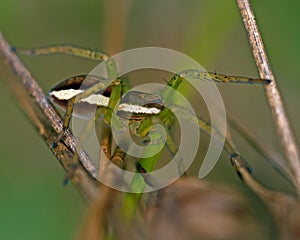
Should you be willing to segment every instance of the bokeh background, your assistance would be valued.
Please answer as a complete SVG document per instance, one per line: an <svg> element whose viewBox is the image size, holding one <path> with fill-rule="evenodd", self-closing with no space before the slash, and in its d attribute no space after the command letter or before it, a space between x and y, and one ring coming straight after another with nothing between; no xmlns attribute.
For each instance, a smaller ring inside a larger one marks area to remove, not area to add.
<svg viewBox="0 0 300 240"><path fill-rule="evenodd" d="M173 0L140 1L134 0L88 0L84 1L58 0L26 0L0 0L0 30L13 46L32 47L45 46L60 43L70 44L95 49L104 50L112 55L121 51L137 47L152 46L171 48L189 55L209 71L253 77L258 76L246 36L235 1L213 0L191 0L187 1ZM0 239L72 239L78 230L86 209L86 204L73 186L62 187L64 172L22 112L4 80L6 76L0 73L0 110L1 114L0 135ZM300 90L298 58L300 51L300 18L299 14L300 4L298 0L278 1L251 1L268 53L269 57L289 114L296 136L300 136L299 113ZM222 85L220 88L227 110L237 116L244 126L258 136L261 142L280 152L275 130L262 88L258 86ZM97 63L88 60L66 56L51 56L31 57L21 56L24 61L46 93L57 82L77 74L89 72ZM265 230L266 237L272 230L268 215L260 201L243 185L229 165L224 153L221 160L207 179L216 183L235 187L249 199L249 206ZM270 169L268 165L264 163L259 155L237 138L237 144L241 153L254 165L254 175L267 186L273 189L292 192L290 186Z"/></svg>

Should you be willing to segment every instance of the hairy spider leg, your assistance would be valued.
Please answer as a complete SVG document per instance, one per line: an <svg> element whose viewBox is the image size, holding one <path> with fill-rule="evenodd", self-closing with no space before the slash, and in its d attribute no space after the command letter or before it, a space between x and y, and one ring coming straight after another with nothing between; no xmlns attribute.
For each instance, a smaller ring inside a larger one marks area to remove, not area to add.
<svg viewBox="0 0 300 240"><path fill-rule="evenodd" d="M216 74L210 73L200 72L196 70L187 70L175 75L174 75L168 83L169 86L175 89L178 89L183 81L185 81L185 78L192 78L201 80L203 79L216 82L229 83L254 83L267 84L271 82L269 80L261 79L254 79L242 77L227 76L220 74ZM185 117L189 117L191 122L198 125L200 129L207 133L211 135L213 133L221 139L224 139L221 133L217 129L213 129L211 125L206 121L198 116L194 116L185 109L181 107L174 105L177 110L185 111L181 115ZM241 157L233 146L228 140L225 135L224 149L229 155L229 159L237 171L239 168L239 166L244 166L251 173L251 168L249 164L243 159Z"/></svg>
<svg viewBox="0 0 300 240"><path fill-rule="evenodd" d="M136 131L137 135L144 136L150 131L151 125L149 122L156 123L158 118L161 122L163 124L168 127L170 123L170 118L173 123L173 119L169 115L173 115L172 111L183 111L181 115L185 117L190 121L196 125L203 131L210 135L215 134L220 140L225 138L224 146L224 150L229 154L229 158L232 164L240 176L238 170L243 166L248 172L252 172L251 167L247 161L242 158L233 145L231 145L227 138L220 133L217 129L213 129L209 123L203 119L197 116L193 116L193 114L186 110L181 107L174 105L175 109L174 107L172 110L165 108L159 113L159 116L153 116L144 120ZM187 76L187 72L189 75L188 77L193 77L197 79L202 79L205 77L206 80L210 80L210 72L208 76L202 72L192 71L194 72L188 71L179 75L180 74L175 74L167 84L174 89L178 89ZM239 77L228 77L226 81L219 76L226 76L224 75L218 75L218 78L216 78L216 74L213 74L214 79L211 81L220 82L227 82L238 83L243 82L247 79L247 83L257 83L266 84L270 82L267 80L259 79L255 79L245 78L241 80L236 79ZM175 155L178 150L172 138L168 137L169 141L167 139L166 143L172 155ZM164 97L172 97L165 92Z"/></svg>
<svg viewBox="0 0 300 240"><path fill-rule="evenodd" d="M30 49L22 48L12 47L12 51L14 51L20 54L36 56L42 55L57 54L64 54L76 56L93 60L102 61L106 61L109 57L105 52L101 51L92 50L74 46L68 45L52 45L54 46L49 46L37 48Z"/></svg>
<svg viewBox="0 0 300 240"><path fill-rule="evenodd" d="M224 144L223 148L228 154L229 159L232 165L235 169L239 177L243 177L242 171L246 170L249 174L253 171L250 165L238 152L235 147L226 136L223 136L221 132L217 129L212 127L209 122L200 117L193 114L187 110L179 106L174 105L172 109L173 113L174 111L181 112L181 115L185 117L188 121L197 126L204 132L211 136L213 135L222 142L224 138ZM151 186L153 185L154 179L150 179L149 180L150 176L142 174L148 172L146 168L140 163L137 164L138 169L141 173L144 178L145 182ZM178 150L176 145L172 141L172 137L170 142L166 141L170 151L174 156ZM181 167L185 167L182 164ZM156 116L151 117L155 118ZM147 178L146 180L145 175Z"/></svg>
<svg viewBox="0 0 300 240"><path fill-rule="evenodd" d="M217 83L229 83L248 84L268 84L272 81L268 79L259 79L246 77L238 76L230 76L218 73L216 73L201 71L193 69L189 70L185 70L180 73L178 73L179 76L185 78L189 78L202 80L211 81Z"/></svg>

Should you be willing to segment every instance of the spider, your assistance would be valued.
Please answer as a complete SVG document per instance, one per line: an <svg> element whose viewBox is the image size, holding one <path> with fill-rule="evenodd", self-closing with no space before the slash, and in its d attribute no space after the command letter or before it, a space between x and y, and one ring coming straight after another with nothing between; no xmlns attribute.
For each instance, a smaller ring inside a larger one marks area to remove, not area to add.
<svg viewBox="0 0 300 240"><path fill-rule="evenodd" d="M170 132L170 129L174 123L174 117L172 111L180 111L182 115L187 117L188 121L195 125L208 134L214 134L221 139L224 136L216 129L212 128L208 122L192 113L188 110L174 104L172 109L164 107L164 99L170 97L170 93L164 92L159 95L136 91L129 91L130 87L128 81L122 77L118 78L116 66L113 59L109 57L106 53L67 45L58 45L49 47L31 49L13 48L17 53L29 55L38 55L62 53L104 62L106 67L108 78L114 80L108 84L106 80L102 77L90 75L79 75L68 78L51 89L49 93L50 99L54 104L59 106L65 110L65 114L63 120L63 129L58 135L52 146L55 147L62 138L66 129L69 128L72 113L82 118L89 118L95 120L103 115L104 121L102 127L103 134L100 143L103 153L107 159L114 160L111 153L111 127L122 129L124 124L123 120L127 120L132 134L146 144L149 143L155 145L155 138L158 145L163 141L161 135L153 134L149 140L152 125L158 123L162 124L166 130L166 145L172 155L175 155L178 150ZM186 70L173 76L167 83L170 88L177 90L187 77L191 77L195 79L211 81L218 83L224 83L267 84L271 82L266 79L256 79L244 77L232 76L209 72L204 72L196 70ZM225 138L224 149L229 155L229 158L233 166L237 169L241 166L245 166L248 171L250 171L250 167L246 161L242 158L231 143ZM152 170L158 159L157 158L150 161L141 161L137 163L136 168L141 174ZM118 158L118 162L112 161L123 169L125 153L121 153L122 157ZM184 168L179 162L178 167L179 174L183 174ZM118 147L113 155L114 156L118 155L121 151ZM97 108L95 116L91 115L91 110ZM79 163L77 157L74 161L74 165ZM144 179L148 184L152 184L150 180ZM116 114L112 114L114 109L116 109Z"/></svg>

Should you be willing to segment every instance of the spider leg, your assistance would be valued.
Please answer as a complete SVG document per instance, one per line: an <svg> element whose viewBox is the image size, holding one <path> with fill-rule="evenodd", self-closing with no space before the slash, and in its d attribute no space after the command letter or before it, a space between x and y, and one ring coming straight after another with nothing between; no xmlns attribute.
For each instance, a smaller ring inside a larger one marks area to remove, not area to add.
<svg viewBox="0 0 300 240"><path fill-rule="evenodd" d="M171 130L175 119L173 113L169 109L165 108L159 114L148 117L141 121L141 122L135 130L135 134L141 137L147 137L151 131L153 124L162 124L165 129L166 136L164 137L159 133L155 131L154 132L151 137L150 141L148 137L145 141L144 139L144 144L147 144L151 142L151 144L158 145L164 143L173 158L178 151L174 138L172 135ZM178 168L178 175L181 176L185 174L185 167L183 163L182 157L178 154L176 159ZM146 169L150 172L154 166L154 165ZM140 164L147 161L143 160ZM145 166L140 165L144 168Z"/></svg>
<svg viewBox="0 0 300 240"><path fill-rule="evenodd" d="M253 171L252 170L251 166L249 164L246 160L242 158L238 152L235 147L227 137L228 136L223 136L223 134L217 129L212 127L207 121L202 118L198 116L194 115L187 110L183 108L178 106L174 106L174 111L181 111L181 115L187 118L187 120L194 124L198 125L201 130L210 135L212 135L212 134L216 137L222 142L224 138L224 147L223 145L224 150L228 153L231 163L234 167L239 175L239 170L240 168L244 168L249 172Z"/></svg>
<svg viewBox="0 0 300 240"><path fill-rule="evenodd" d="M78 143L77 148L78 150L87 137L87 136L91 131L95 121L96 123L97 130L100 130L101 134L100 143L101 148L101 152L99 170L99 174L103 174L103 166L101 164L103 159L111 159L111 153L112 135L110 126L111 122L112 111L117 103L120 97L121 93L121 84L111 85L111 96L109 100L108 106L98 106L94 115L88 121L84 128L81 132ZM74 102L78 103L85 98L86 93L84 91L82 95L78 95L70 100L69 99L64 120L64 130L60 132L58 136L56 141L59 141L62 137L65 131L69 126L70 121L74 107ZM73 175L79 163L78 158L78 153L76 150L73 160L71 164L74 166L72 171L68 173L66 178L64 182L67 183L68 181ZM101 125L97 124L97 120L100 119L101 115L105 116L104 117L104 121L101 121Z"/></svg>
<svg viewBox="0 0 300 240"><path fill-rule="evenodd" d="M93 60L104 61L108 59L108 55L104 52L100 51L95 51L88 49L67 45L61 44L63 45L56 45L52 46L29 49L12 47L12 50L20 54L36 56L42 55L57 54L66 54L89 59Z"/></svg>
<svg viewBox="0 0 300 240"><path fill-rule="evenodd" d="M65 114L63 118L63 128L54 141L52 145L54 146L52 147L56 147L58 142L61 140L65 133L65 132L67 128L68 130L71 119L74 107L75 104L86 98L92 94L96 92L97 92L105 87L105 85L104 83L100 81L99 83L77 95L73 96L72 98L68 100L67 105L65 110Z"/></svg>
<svg viewBox="0 0 300 240"><path fill-rule="evenodd" d="M92 117L94 118L90 118L79 136L78 142L76 146L76 151L75 149L74 155L71 162L70 163L70 170L67 172L65 177L63 181L63 185L65 186L67 185L69 181L74 175L76 170L80 163L79 160L79 156L78 154L82 144L83 144L94 125L94 123L100 116L103 112L104 108L99 108L98 110L97 108L96 114ZM92 172L91 175L93 176ZM62 133L64 133L63 130Z"/></svg>
<svg viewBox="0 0 300 240"><path fill-rule="evenodd" d="M189 122L199 127L201 130L210 135L213 135L222 142L224 140L224 147L223 145L224 150L228 153L230 162L237 172L238 175L241 176L240 169L246 169L250 173L252 169L248 162L240 156L238 152L235 147L227 137L222 135L218 129L212 127L209 122L205 121L204 119L192 114L192 113L185 109L179 106L174 105L172 109L174 113L176 112L185 118ZM167 118L161 117L166 116L171 113L166 114L162 110L162 116L155 116L145 119L145 121L140 124L142 128L137 129L137 133L140 134L145 135L147 131L149 131L153 123L158 123L159 120L166 127L167 139L165 139L165 143L167 148L172 156L176 156L175 155L178 151L178 147L175 142L168 127L170 127L166 124ZM183 161L179 154L178 167L178 172L181 176L184 172ZM138 162L142 167L150 171L150 170L142 164L145 162ZM168 108L166 111L170 111ZM164 139L160 140L163 141ZM159 144L160 142L156 143Z"/></svg>
<svg viewBox="0 0 300 240"><path fill-rule="evenodd" d="M246 77L238 76L230 76L218 73L207 72L203 71L193 70L185 70L178 74L180 77L187 78L188 78L211 81L218 83L232 83L251 84L268 84L272 81L268 79L258 79Z"/></svg>

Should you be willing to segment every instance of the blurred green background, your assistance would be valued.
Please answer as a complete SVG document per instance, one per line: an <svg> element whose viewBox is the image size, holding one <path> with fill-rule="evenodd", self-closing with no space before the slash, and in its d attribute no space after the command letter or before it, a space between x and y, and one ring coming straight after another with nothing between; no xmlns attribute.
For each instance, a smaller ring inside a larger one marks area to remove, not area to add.
<svg viewBox="0 0 300 240"><path fill-rule="evenodd" d="M32 0L0 0L0 30L13 46L34 47L65 43L95 49L104 50L112 54L128 49L147 46L154 46L171 48L191 56L209 71L253 77L258 76L246 36L235 1L213 0L191 0L187 1L171 0L139 1L135 0L88 0L84 1ZM0 105L1 113L0 136L0 156L1 160L0 177L0 239L73 239L82 220L86 207L85 203L73 186L62 187L64 172L18 106L15 99L4 80L5 76L0 71ZM288 111L296 136L300 136L299 115L300 85L299 81L298 60L300 49L300 18L299 14L300 2L296 0L280 1L251 1L263 36L270 60ZM227 109L239 118L242 123L276 151L279 149L275 130L262 88L257 86L223 85L220 89ZM68 56L21 57L46 93L56 83L73 75L89 72L97 63ZM240 181L230 167L227 161L219 161L215 169L207 178L216 182L234 186L250 198L249 208L260 209L255 213L266 226L268 235L268 220L261 204ZM256 153L241 142L239 149L254 166L255 176L270 188L287 191L291 191L288 185L264 164Z"/></svg>

